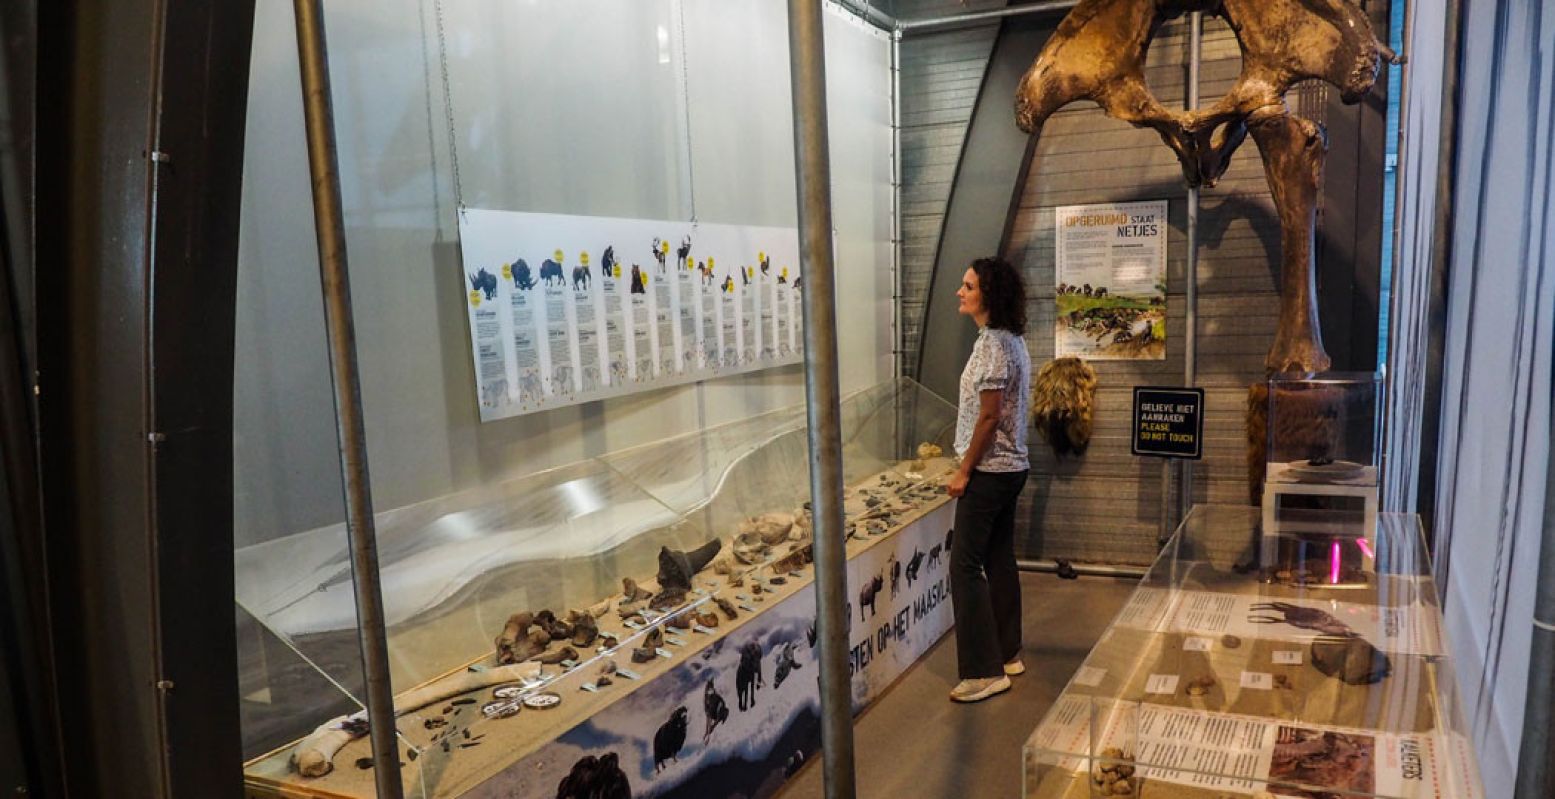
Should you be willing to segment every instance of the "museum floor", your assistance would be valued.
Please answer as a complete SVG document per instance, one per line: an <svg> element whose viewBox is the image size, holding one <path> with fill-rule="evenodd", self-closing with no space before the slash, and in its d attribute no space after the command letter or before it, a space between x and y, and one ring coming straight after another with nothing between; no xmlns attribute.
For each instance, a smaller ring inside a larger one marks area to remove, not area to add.
<svg viewBox="0 0 1555 799"><path fill-rule="evenodd" d="M952 704L946 697L956 681L954 633L945 637L855 723L858 797L866 798L1019 797L1021 745L1137 584L1134 580L1089 577L1063 582L1051 574L1022 574L1025 675L1013 679L1015 687L1007 694L970 706ZM818 759L810 763L779 795L779 799L807 799L824 796Z"/></svg>

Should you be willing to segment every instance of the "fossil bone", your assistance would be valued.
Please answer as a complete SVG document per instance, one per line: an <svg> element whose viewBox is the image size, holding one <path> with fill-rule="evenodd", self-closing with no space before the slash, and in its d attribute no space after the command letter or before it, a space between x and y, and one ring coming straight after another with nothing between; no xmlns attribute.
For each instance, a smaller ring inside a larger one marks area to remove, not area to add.
<svg viewBox="0 0 1555 799"><path fill-rule="evenodd" d="M681 605L692 586L692 578L715 558L722 548L722 540L715 538L696 549L688 551L673 550L662 546L658 556L659 570L656 578L660 591L650 599L651 606L658 610Z"/></svg>
<svg viewBox="0 0 1555 799"><path fill-rule="evenodd" d="M1154 130L1177 155L1190 186L1211 186L1225 172L1232 154L1250 132L1258 144L1281 223L1281 306L1275 340L1264 364L1270 372L1318 372L1330 366L1318 330L1312 252L1318 182L1327 145L1321 126L1291 114L1284 97L1293 84L1316 79L1335 86L1344 102L1355 104L1372 89L1382 56L1397 59L1377 41L1367 16L1349 0L1082 0L1060 24L1021 81L1015 105L1019 128L1036 137L1051 114L1071 102L1084 99L1096 102L1109 117ZM1195 10L1222 16L1236 34L1242 55L1241 75L1224 97L1207 110L1169 111L1148 91L1143 70L1150 42L1165 21Z"/></svg>
<svg viewBox="0 0 1555 799"><path fill-rule="evenodd" d="M333 770L333 758L338 751L352 740L366 734L368 727L364 716L354 714L335 718L319 726L293 750L291 763L303 777L321 777Z"/></svg>

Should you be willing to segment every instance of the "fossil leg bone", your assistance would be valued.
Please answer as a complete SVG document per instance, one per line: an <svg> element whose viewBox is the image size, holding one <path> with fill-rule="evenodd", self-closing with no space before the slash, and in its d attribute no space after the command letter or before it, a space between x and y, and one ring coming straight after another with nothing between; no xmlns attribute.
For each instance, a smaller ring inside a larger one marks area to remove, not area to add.
<svg viewBox="0 0 1555 799"><path fill-rule="evenodd" d="M1274 343L1264 362L1268 372L1318 372L1327 370L1331 362L1322 345L1315 295L1315 272L1314 255L1315 215L1327 140L1321 127L1312 121L1284 113L1256 113L1250 121L1251 134L1258 145L1281 224L1281 304Z"/></svg>

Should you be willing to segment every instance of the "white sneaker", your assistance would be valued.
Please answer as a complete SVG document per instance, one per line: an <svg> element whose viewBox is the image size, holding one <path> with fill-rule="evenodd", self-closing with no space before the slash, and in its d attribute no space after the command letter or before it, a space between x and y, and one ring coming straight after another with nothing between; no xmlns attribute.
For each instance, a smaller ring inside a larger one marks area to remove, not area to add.
<svg viewBox="0 0 1555 799"><path fill-rule="evenodd" d="M1003 667L1004 674L1010 676L1017 676L1023 674L1026 670L1021 660L1017 658L1004 664Z"/></svg>
<svg viewBox="0 0 1555 799"><path fill-rule="evenodd" d="M953 701L966 703L977 702L1011 689L1011 681L1005 676L998 677L962 680L951 692L950 697Z"/></svg>

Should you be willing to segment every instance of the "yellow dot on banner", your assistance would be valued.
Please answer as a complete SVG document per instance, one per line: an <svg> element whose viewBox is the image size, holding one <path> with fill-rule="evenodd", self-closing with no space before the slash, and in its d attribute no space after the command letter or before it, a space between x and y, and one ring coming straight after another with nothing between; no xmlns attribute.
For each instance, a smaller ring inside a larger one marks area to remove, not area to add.
<svg viewBox="0 0 1555 799"><path fill-rule="evenodd" d="M553 257L556 261L560 262L564 260L564 252L560 249L556 249L553 254Z"/></svg>
<svg viewBox="0 0 1555 799"><path fill-rule="evenodd" d="M512 275L511 264L504 263L502 267L502 274L505 279L511 279Z"/></svg>
<svg viewBox="0 0 1555 799"><path fill-rule="evenodd" d="M709 256L706 263L709 269L712 269L714 266L714 257Z"/></svg>
<svg viewBox="0 0 1555 799"><path fill-rule="evenodd" d="M580 254L580 263L583 265L587 265L589 262L589 255L587 251L582 251Z"/></svg>
<svg viewBox="0 0 1555 799"><path fill-rule="evenodd" d="M788 275L788 271L787 267L784 267L781 271L781 275L786 279Z"/></svg>
<svg viewBox="0 0 1555 799"><path fill-rule="evenodd" d="M481 300L481 292L478 290L471 290L469 293L470 302L473 307L478 307Z"/></svg>
<svg viewBox="0 0 1555 799"><path fill-rule="evenodd" d="M766 257L764 251L758 251L758 261L765 261Z"/></svg>
<svg viewBox="0 0 1555 799"><path fill-rule="evenodd" d="M619 278L622 276L622 268L618 263L614 268L614 277Z"/></svg>
<svg viewBox="0 0 1555 799"><path fill-rule="evenodd" d="M754 268L747 266L746 271L747 276L754 276L754 272L755 272Z"/></svg>
<svg viewBox="0 0 1555 799"><path fill-rule="evenodd" d="M663 241L661 244L661 251L668 254L669 249L669 245L667 241Z"/></svg>
<svg viewBox="0 0 1555 799"><path fill-rule="evenodd" d="M649 282L649 273L645 272L641 274L641 281L645 287Z"/></svg>

